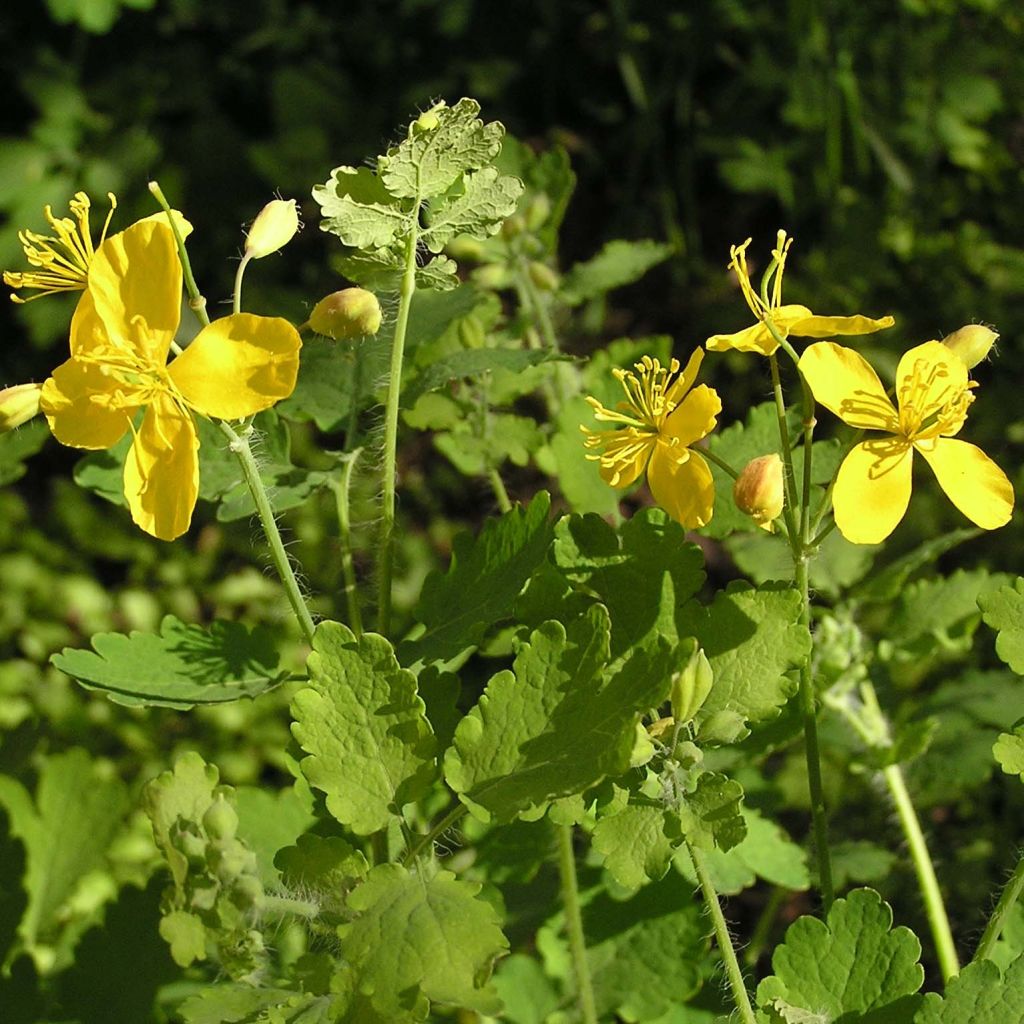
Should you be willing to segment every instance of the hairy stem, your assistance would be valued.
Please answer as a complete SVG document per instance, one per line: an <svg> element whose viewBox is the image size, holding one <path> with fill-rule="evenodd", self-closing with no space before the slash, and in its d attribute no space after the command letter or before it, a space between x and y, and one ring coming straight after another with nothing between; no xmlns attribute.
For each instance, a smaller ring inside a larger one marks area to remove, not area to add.
<svg viewBox="0 0 1024 1024"><path fill-rule="evenodd" d="M735 1005L744 1024L756 1024L756 1020L727 924L702 851L686 842L686 847L693 862L705 903L708 915L711 919L719 951L723 961Z"/></svg>
<svg viewBox="0 0 1024 1024"><path fill-rule="evenodd" d="M586 945L579 896L573 840L573 829L571 825L556 826L558 842L559 866L563 906L565 911L567 932L576 980L577 998L582 1021L586 1024L598 1024L596 1005L586 952Z"/></svg>
<svg viewBox="0 0 1024 1024"><path fill-rule="evenodd" d="M936 948L942 977L945 982L959 973L960 967L945 907L934 868L918 818L912 803L899 765L893 764L885 768L882 773L895 805L898 815L911 855L925 907L927 917Z"/></svg>
<svg viewBox="0 0 1024 1024"><path fill-rule="evenodd" d="M1021 856L1013 873L1002 892L996 907L991 916L980 941L973 959L978 960L990 958L1005 925L1007 917L1024 889L1024 856Z"/></svg>
<svg viewBox="0 0 1024 1024"><path fill-rule="evenodd" d="M394 524L395 520L397 439L404 348L412 299L416 288L415 276L420 204L418 202L410 219L411 227L406 243L405 264L399 295L399 306L392 346L385 420L382 511L378 543L378 631L386 636L389 632L391 623Z"/></svg>
<svg viewBox="0 0 1024 1024"><path fill-rule="evenodd" d="M245 254L240 261L236 273L234 283L232 304L233 306L233 313L237 314L241 312L241 302L242 282L246 268L251 257Z"/></svg>
<svg viewBox="0 0 1024 1024"><path fill-rule="evenodd" d="M218 422L219 428L228 440L231 450L238 458L255 504L257 512L269 545L272 560L284 586L287 597L307 643L312 647L314 632L313 621L298 584L292 563L287 554L249 442L248 429L237 433L227 422Z"/></svg>
<svg viewBox="0 0 1024 1024"><path fill-rule="evenodd" d="M462 803L458 803L435 824L426 835L421 836L414 846L411 846L403 859L403 865L408 866L416 861L425 849L433 845L440 836L450 828L468 812L466 808Z"/></svg>
<svg viewBox="0 0 1024 1024"><path fill-rule="evenodd" d="M336 511L339 527L339 540L341 552L341 563L349 625L357 637L363 633L362 617L352 552L351 533L350 506L351 478L362 449L358 448L343 455L340 479L330 478L328 483L335 497Z"/></svg>

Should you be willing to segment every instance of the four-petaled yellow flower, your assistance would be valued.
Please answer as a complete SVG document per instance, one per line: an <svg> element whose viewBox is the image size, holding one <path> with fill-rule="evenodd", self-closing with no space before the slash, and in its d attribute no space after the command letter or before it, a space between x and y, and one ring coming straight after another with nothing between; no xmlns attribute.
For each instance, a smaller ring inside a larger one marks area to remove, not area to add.
<svg viewBox="0 0 1024 1024"><path fill-rule="evenodd" d="M84 449L108 449L131 430L134 438L124 466L124 492L134 520L146 533L171 541L188 529L198 490L198 437L193 413L230 420L247 417L269 407L292 392L296 381L301 343L297 330L284 319L241 314L225 317L202 329L185 351L169 364L166 360L180 320L182 275L172 231L163 216L144 220L104 241L89 258L87 286L73 316L70 337L71 355L43 385L40 406L59 442ZM140 425L135 416L144 409Z"/></svg>
<svg viewBox="0 0 1024 1024"><path fill-rule="evenodd" d="M734 350L772 355L780 345L766 325L769 320L779 336L786 340L789 336L823 338L838 335L859 335L872 333L892 326L895 320L890 316L874 319L861 315L843 317L819 316L803 305L782 303L782 282L786 260L793 238L787 238L785 231L779 230L777 237L777 246L773 251L774 269L768 306L751 284L746 259L746 251L751 242L749 238L741 245L731 247L729 269L735 271L744 299L759 323L733 334L717 334L707 339L705 346L709 351Z"/></svg>
<svg viewBox="0 0 1024 1024"><path fill-rule="evenodd" d="M26 230L19 232L19 237L26 259L36 270L24 272L3 272L4 283L13 289L33 289L39 293L26 298L12 293L12 301L22 303L60 292L81 290L85 288L90 264L98 247L103 242L116 206L116 197L108 193L110 208L101 233L99 242L94 248L89 221L90 201L85 192L78 192L68 204L73 217L56 218L48 205L43 211L56 236L49 236Z"/></svg>
<svg viewBox="0 0 1024 1024"><path fill-rule="evenodd" d="M969 519L984 529L996 529L1010 520L1014 497L1011 484L999 467L976 446L954 438L964 423L973 398L967 368L959 356L938 341L929 341L906 352L898 362L895 390L898 407L894 407L874 370L860 354L837 344L823 341L807 347L798 364L817 401L855 428L882 431L884 436L859 442L846 457L839 470L833 492L835 521L843 536L855 543L878 543L888 536L902 519L910 500L913 450L918 451L930 465L947 497Z"/></svg>
<svg viewBox="0 0 1024 1024"><path fill-rule="evenodd" d="M624 424L624 429L592 430L582 426L586 446L599 452L586 457L599 462L601 477L613 487L627 487L645 472L654 499L676 520L688 529L706 525L712 517L715 491L712 475L706 461L691 447L713 430L722 404L716 392L706 385L693 387L704 353L697 349L682 372L675 358L666 369L657 359L646 357L635 365L636 373L618 369L614 371L627 396L612 411L590 396L597 421Z"/></svg>

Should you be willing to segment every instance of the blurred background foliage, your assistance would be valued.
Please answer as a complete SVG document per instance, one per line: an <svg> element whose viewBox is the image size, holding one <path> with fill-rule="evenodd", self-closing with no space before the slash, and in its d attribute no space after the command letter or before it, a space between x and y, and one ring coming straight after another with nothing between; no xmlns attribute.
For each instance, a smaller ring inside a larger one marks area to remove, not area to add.
<svg viewBox="0 0 1024 1024"><path fill-rule="evenodd" d="M535 149L564 146L579 181L558 242L562 267L593 255L609 238L654 239L672 244L674 257L564 328L565 347L584 355L621 336L670 335L682 357L712 333L746 327L749 316L725 268L730 245L754 235L753 259L766 260L779 226L795 235L786 296L824 314L895 314L898 326L859 345L879 366L891 368L903 349L971 322L993 323L1003 336L995 360L977 369L982 398L971 411L970 437L994 454L1022 492L1024 425L1018 395L1024 367L1024 10L1016 0L900 0L880 5L844 0L672 3L602 0L387 0L360 4L305 0L39 0L5 7L0 17L0 60L5 88L0 113L0 268L20 268L19 228L42 229L46 203L60 216L75 189L87 189L101 218L107 190L119 197L114 231L154 211L145 182L154 177L197 226L189 245L196 274L214 309L229 296L243 227L275 192L299 200L308 226L280 257L263 261L247 281L247 308L304 320L312 304L339 284L309 191L337 164L360 162L383 149L397 126L438 98L476 97L489 118ZM76 745L116 762L121 778L143 780L166 768L177 748L198 747L235 786L287 779L287 693L279 691L255 703L191 713L126 710L87 693L47 664L49 654L104 630L155 629L165 612L193 622L219 617L274 621L288 635L277 585L252 565L253 525L221 523L201 504L189 539L170 546L151 541L70 479L78 454L50 442L22 476L9 450L0 472L0 770L19 775L35 754ZM425 572L443 557L455 526L476 526L494 506L427 445L414 441L405 500L422 524L403 538L410 601ZM3 354L0 386L44 378L62 357L70 300L0 306ZM314 591L336 593L339 583L328 493L287 513ZM726 404L725 423L767 396L761 361L734 353L705 363ZM954 515L933 487L919 492L895 545L906 547L950 528ZM1013 527L964 549L1000 571L1024 569ZM999 817L979 833L947 806L935 812L950 841L991 854ZM802 778L783 779L766 806L799 807ZM960 909L982 902L980 870L959 898ZM981 768L956 795L969 804L989 776ZM300 429L292 438L297 458L316 463L311 441ZM538 478L511 479L512 497L528 497ZM979 620L972 612L957 627L968 642ZM133 855L121 851L121 877L130 877ZM17 444L43 444L29 428Z"/></svg>

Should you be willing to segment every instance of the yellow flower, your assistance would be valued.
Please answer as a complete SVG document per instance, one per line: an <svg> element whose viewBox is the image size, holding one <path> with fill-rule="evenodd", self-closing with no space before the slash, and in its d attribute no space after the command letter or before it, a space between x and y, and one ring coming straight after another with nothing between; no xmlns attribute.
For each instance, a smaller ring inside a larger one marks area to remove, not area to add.
<svg viewBox="0 0 1024 1024"><path fill-rule="evenodd" d="M852 427L883 432L883 436L860 442L850 451L838 471L833 494L836 524L845 537L855 543L878 543L888 536L901 520L910 500L913 450L918 451L930 465L947 496L966 517L984 529L997 529L1010 519L1014 499L1012 485L997 465L976 446L954 438L964 423L974 394L962 359L939 341L929 341L906 352L898 362L895 391L899 408L894 407L874 370L859 353L831 342L813 343L803 354L798 365L817 400Z"/></svg>
<svg viewBox="0 0 1024 1024"><path fill-rule="evenodd" d="M3 272L4 283L15 290L23 288L37 290L38 294L25 298L12 294L12 301L22 303L60 292L85 289L89 267L95 252L90 229L89 216L91 204L88 195L79 191L68 204L73 217L56 218L48 205L43 211L55 235L44 235L25 230L18 233L28 264L39 269L27 272ZM103 242L116 206L116 197L108 193L110 207L97 246Z"/></svg>
<svg viewBox="0 0 1024 1024"><path fill-rule="evenodd" d="M729 269L735 271L744 299L759 323L733 334L717 334L707 339L705 346L709 351L734 350L772 355L777 349L778 343L766 325L768 320L783 339L792 336L822 338L838 335L858 335L872 333L892 326L895 320L890 316L874 319L860 315L845 317L818 316L801 304L782 304L782 281L788 252L793 240L781 229L777 235L777 244L772 253L775 264L768 306L751 284L746 259L746 251L752 240L748 238L742 245L731 247Z"/></svg>
<svg viewBox="0 0 1024 1024"><path fill-rule="evenodd" d="M100 450L114 445L130 429L134 438L124 466L124 491L134 521L148 533L167 541L188 529L198 490L198 438L193 413L230 420L245 417L267 408L291 393L295 385L301 341L295 328L285 320L238 313L218 320L200 331L188 348L168 365L166 361L180 319L182 274L172 231L163 216L141 221L104 242L91 258L87 286L73 316L70 339L71 355L42 386L41 407L56 438L68 446ZM145 409L140 425L135 424L136 414Z"/></svg>
<svg viewBox="0 0 1024 1024"><path fill-rule="evenodd" d="M713 429L722 404L716 392L706 385L693 387L704 353L698 348L680 374L676 358L665 369L656 358L646 357L635 365L635 373L618 369L614 371L627 397L612 411L590 396L597 421L625 424L625 429L592 430L581 426L586 435L585 446L599 453L586 456L600 463L601 477L613 487L627 487L645 472L654 499L675 519L688 529L706 525L713 515L714 481L706 461L691 447Z"/></svg>

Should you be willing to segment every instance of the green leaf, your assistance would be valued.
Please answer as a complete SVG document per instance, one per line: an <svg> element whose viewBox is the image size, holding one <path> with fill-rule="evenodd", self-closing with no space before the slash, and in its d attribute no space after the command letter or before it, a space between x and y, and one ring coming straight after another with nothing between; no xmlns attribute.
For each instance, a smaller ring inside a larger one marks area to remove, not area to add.
<svg viewBox="0 0 1024 1024"><path fill-rule="evenodd" d="M797 683L790 673L801 665L810 654L810 638L799 622L801 603L799 592L782 584L768 584L757 589L737 580L718 593L710 606L702 607L694 603L688 608L692 630L710 661L714 675L714 684L697 717L701 738L730 741L744 732L743 722L756 723L775 716L784 703L796 692Z"/></svg>
<svg viewBox="0 0 1024 1024"><path fill-rule="evenodd" d="M159 923L159 934L170 947L171 955L175 963L186 967L197 961L206 959L206 930L200 918L184 910L174 910L164 916Z"/></svg>
<svg viewBox="0 0 1024 1024"><path fill-rule="evenodd" d="M500 175L495 167L487 167L464 175L457 190L430 204L428 211L427 225L420 236L431 253L440 253L448 242L457 235L464 234L479 238L494 234L498 231L503 221L513 213L524 186L518 178Z"/></svg>
<svg viewBox="0 0 1024 1024"><path fill-rule="evenodd" d="M365 878L370 869L364 854L341 837L307 834L299 837L295 845L282 848L277 853L273 863L279 870L283 884L287 889L296 890L318 901L325 911L338 919L331 923L341 923L345 895L356 883Z"/></svg>
<svg viewBox="0 0 1024 1024"><path fill-rule="evenodd" d="M239 819L238 835L256 855L258 871L265 888L274 889L281 880L274 862L278 851L293 844L304 832L315 824L317 819L313 812L311 795L307 789L303 792L296 786L276 791L253 786L240 786L234 792L234 802Z"/></svg>
<svg viewBox="0 0 1024 1024"><path fill-rule="evenodd" d="M539 492L526 509L516 508L497 519L488 519L477 538L462 533L454 539L451 563L446 574L432 573L425 581L414 614L426 627L423 635L399 644L398 653L403 664L449 660L480 641L487 629L510 615L514 601L533 572L546 556L552 536L552 528L548 520L550 498L546 492Z"/></svg>
<svg viewBox="0 0 1024 1024"><path fill-rule="evenodd" d="M33 455L40 451L50 436L50 432L45 422L41 420L34 420L15 430L9 430L0 434L0 486L5 486L21 478L27 470L26 461Z"/></svg>
<svg viewBox="0 0 1024 1024"><path fill-rule="evenodd" d="M886 848L865 840L837 842L832 847L833 880L837 890L843 889L851 882L878 882L884 880L897 864L898 857Z"/></svg>
<svg viewBox="0 0 1024 1024"><path fill-rule="evenodd" d="M491 414L486 436L480 436L474 425L466 419L461 419L452 431L434 436L435 447L451 461L465 476L482 476L493 466L501 466L507 459L516 465L525 466L533 453L541 446L543 439L541 428L533 418L508 414Z"/></svg>
<svg viewBox="0 0 1024 1024"><path fill-rule="evenodd" d="M1017 774L1024 782L1024 726L1019 725L1014 727L1013 734L1001 733L993 746L993 755L1005 774Z"/></svg>
<svg viewBox="0 0 1024 1024"><path fill-rule="evenodd" d="M826 923L808 915L800 918L788 929L783 944L776 948L772 958L774 974L762 980L757 990L758 1005L768 1008L778 1000L787 1006L826 1015L827 1020L851 1019L866 1024L907 1024L919 1002L913 995L921 986L925 974L918 961L921 949L917 937L903 926L892 929L892 910L873 889L858 889L833 904Z"/></svg>
<svg viewBox="0 0 1024 1024"><path fill-rule="evenodd" d="M110 448L105 450L92 452L78 460L73 471L73 477L77 485L122 508L127 509L127 501L124 496L123 473L124 462L132 442L132 436L129 432Z"/></svg>
<svg viewBox="0 0 1024 1024"><path fill-rule="evenodd" d="M406 204L397 203L374 172L367 167L357 168L342 166L333 170L326 184L313 188L313 196L320 206L323 218L320 229L338 236L345 245L358 249L375 249L388 247L408 233L412 226L411 211Z"/></svg>
<svg viewBox="0 0 1024 1024"><path fill-rule="evenodd" d="M432 1001L492 1014L500 1010L500 1003L488 981L495 959L509 948L492 905L476 897L481 885L458 880L449 872L441 871L427 880L393 863L374 867L367 879L348 896L349 909L359 915L352 923L339 928L342 954L353 990L369 996L375 1010L387 1020L398 1020L408 1008L410 995L419 992Z"/></svg>
<svg viewBox="0 0 1024 1024"><path fill-rule="evenodd" d="M608 659L610 627L606 610L597 604L566 627L555 621L542 624L518 650L512 671L503 671L492 677L480 701L456 728L454 744L445 754L445 778L472 812L483 820L508 821L522 812L535 812L552 799L583 792L606 777L619 775L629 769L640 712L665 700L675 659L666 640L648 650L634 650L615 673L602 671Z"/></svg>
<svg viewBox="0 0 1024 1024"><path fill-rule="evenodd" d="M664 876L672 860L673 853L681 838L678 834L678 821L669 820L667 807L649 800L644 803L632 803L618 813L599 819L593 831L593 848L604 856L604 865L620 885L632 891L649 881L656 881ZM669 833L675 833L674 839L666 832L666 825Z"/></svg>
<svg viewBox="0 0 1024 1024"><path fill-rule="evenodd" d="M927 993L921 1008L913 1019L913 1024L1007 1024L1024 1019L1024 957L1018 957L1002 975L999 968L988 959L968 963L959 974L948 981L944 994Z"/></svg>
<svg viewBox="0 0 1024 1024"><path fill-rule="evenodd" d="M170 614L163 619L159 635L134 631L129 634L101 633L92 637L94 652L67 648L51 657L51 663L90 689L103 691L113 702L130 706L155 706L187 709L197 705L224 703L247 697L253 698L280 684L287 674L278 669L278 658L270 632L258 627L251 630L237 622L215 622L208 628L184 624Z"/></svg>
<svg viewBox="0 0 1024 1024"><path fill-rule="evenodd" d="M462 350L431 363L413 378L411 382L403 388L402 405L410 409L423 394L443 387L456 379L480 377L484 374L497 370L519 373L530 367L560 358L548 351L500 348L478 349Z"/></svg>
<svg viewBox="0 0 1024 1024"><path fill-rule="evenodd" d="M687 841L692 845L708 850L715 848L727 851L743 841L746 834L746 824L741 812L743 789L739 783L720 774L706 773L700 776L695 791L682 797L679 802L680 828Z"/></svg>
<svg viewBox="0 0 1024 1024"><path fill-rule="evenodd" d="M267 1024L282 1019L269 1016L268 1011L273 1008L288 1006L296 996L295 992L284 989L264 988L220 983L189 997L175 1010L185 1024ZM304 1024L314 1024L306 1016L295 1016L287 1019Z"/></svg>
<svg viewBox="0 0 1024 1024"><path fill-rule="evenodd" d="M617 240L606 243L598 255L585 262L575 264L563 278L559 291L560 297L570 305L576 305L638 280L652 268L670 257L674 251L673 246L648 240L634 241Z"/></svg>
<svg viewBox="0 0 1024 1024"><path fill-rule="evenodd" d="M690 633L689 623L679 613L704 583L703 556L698 546L686 542L684 530L659 509L644 509L622 525L618 532L597 515L563 517L555 527L554 561L567 578L590 592L609 609L612 625L612 657L619 657L634 645L643 645L662 636L674 640Z"/></svg>
<svg viewBox="0 0 1024 1024"><path fill-rule="evenodd" d="M327 808L336 819L360 836L385 828L401 811L402 805L420 797L435 776L434 737L424 713L426 707L417 695L415 676L399 666L389 641L373 633L356 638L345 625L325 621L316 628L313 652L309 658L310 685L297 691L292 702L293 732L300 746L309 754L300 764L309 783L327 794Z"/></svg>
<svg viewBox="0 0 1024 1024"><path fill-rule="evenodd" d="M406 138L397 146L389 149L386 157L379 159L378 166L382 182L391 195L399 198L426 199L444 194L464 172L481 168L493 160L500 150L505 128L498 122L483 123L478 117L480 105L472 99L462 98L451 108L442 101L423 116L434 122L431 127L422 128L422 118L410 124Z"/></svg>
<svg viewBox="0 0 1024 1024"><path fill-rule="evenodd" d="M47 756L42 765L34 799L17 781L8 776L0 776L0 803L8 812L11 834L20 839L25 848L24 888L29 900L19 927L19 934L28 947L56 944L72 913L69 905L85 876L106 867L108 849L116 832L121 828L129 806L125 784L91 760L85 750L73 749L65 753Z"/></svg>
<svg viewBox="0 0 1024 1024"><path fill-rule="evenodd" d="M978 601L986 625L998 631L996 642L996 653L1017 675L1024 675L1024 578L1018 578L994 591L978 595Z"/></svg>
<svg viewBox="0 0 1024 1024"><path fill-rule="evenodd" d="M552 981L546 976L542 967L536 960L523 954L513 954L500 961L495 972L494 985L498 995L504 1005L503 1018L513 1024L544 1024L560 1004L560 997Z"/></svg>

